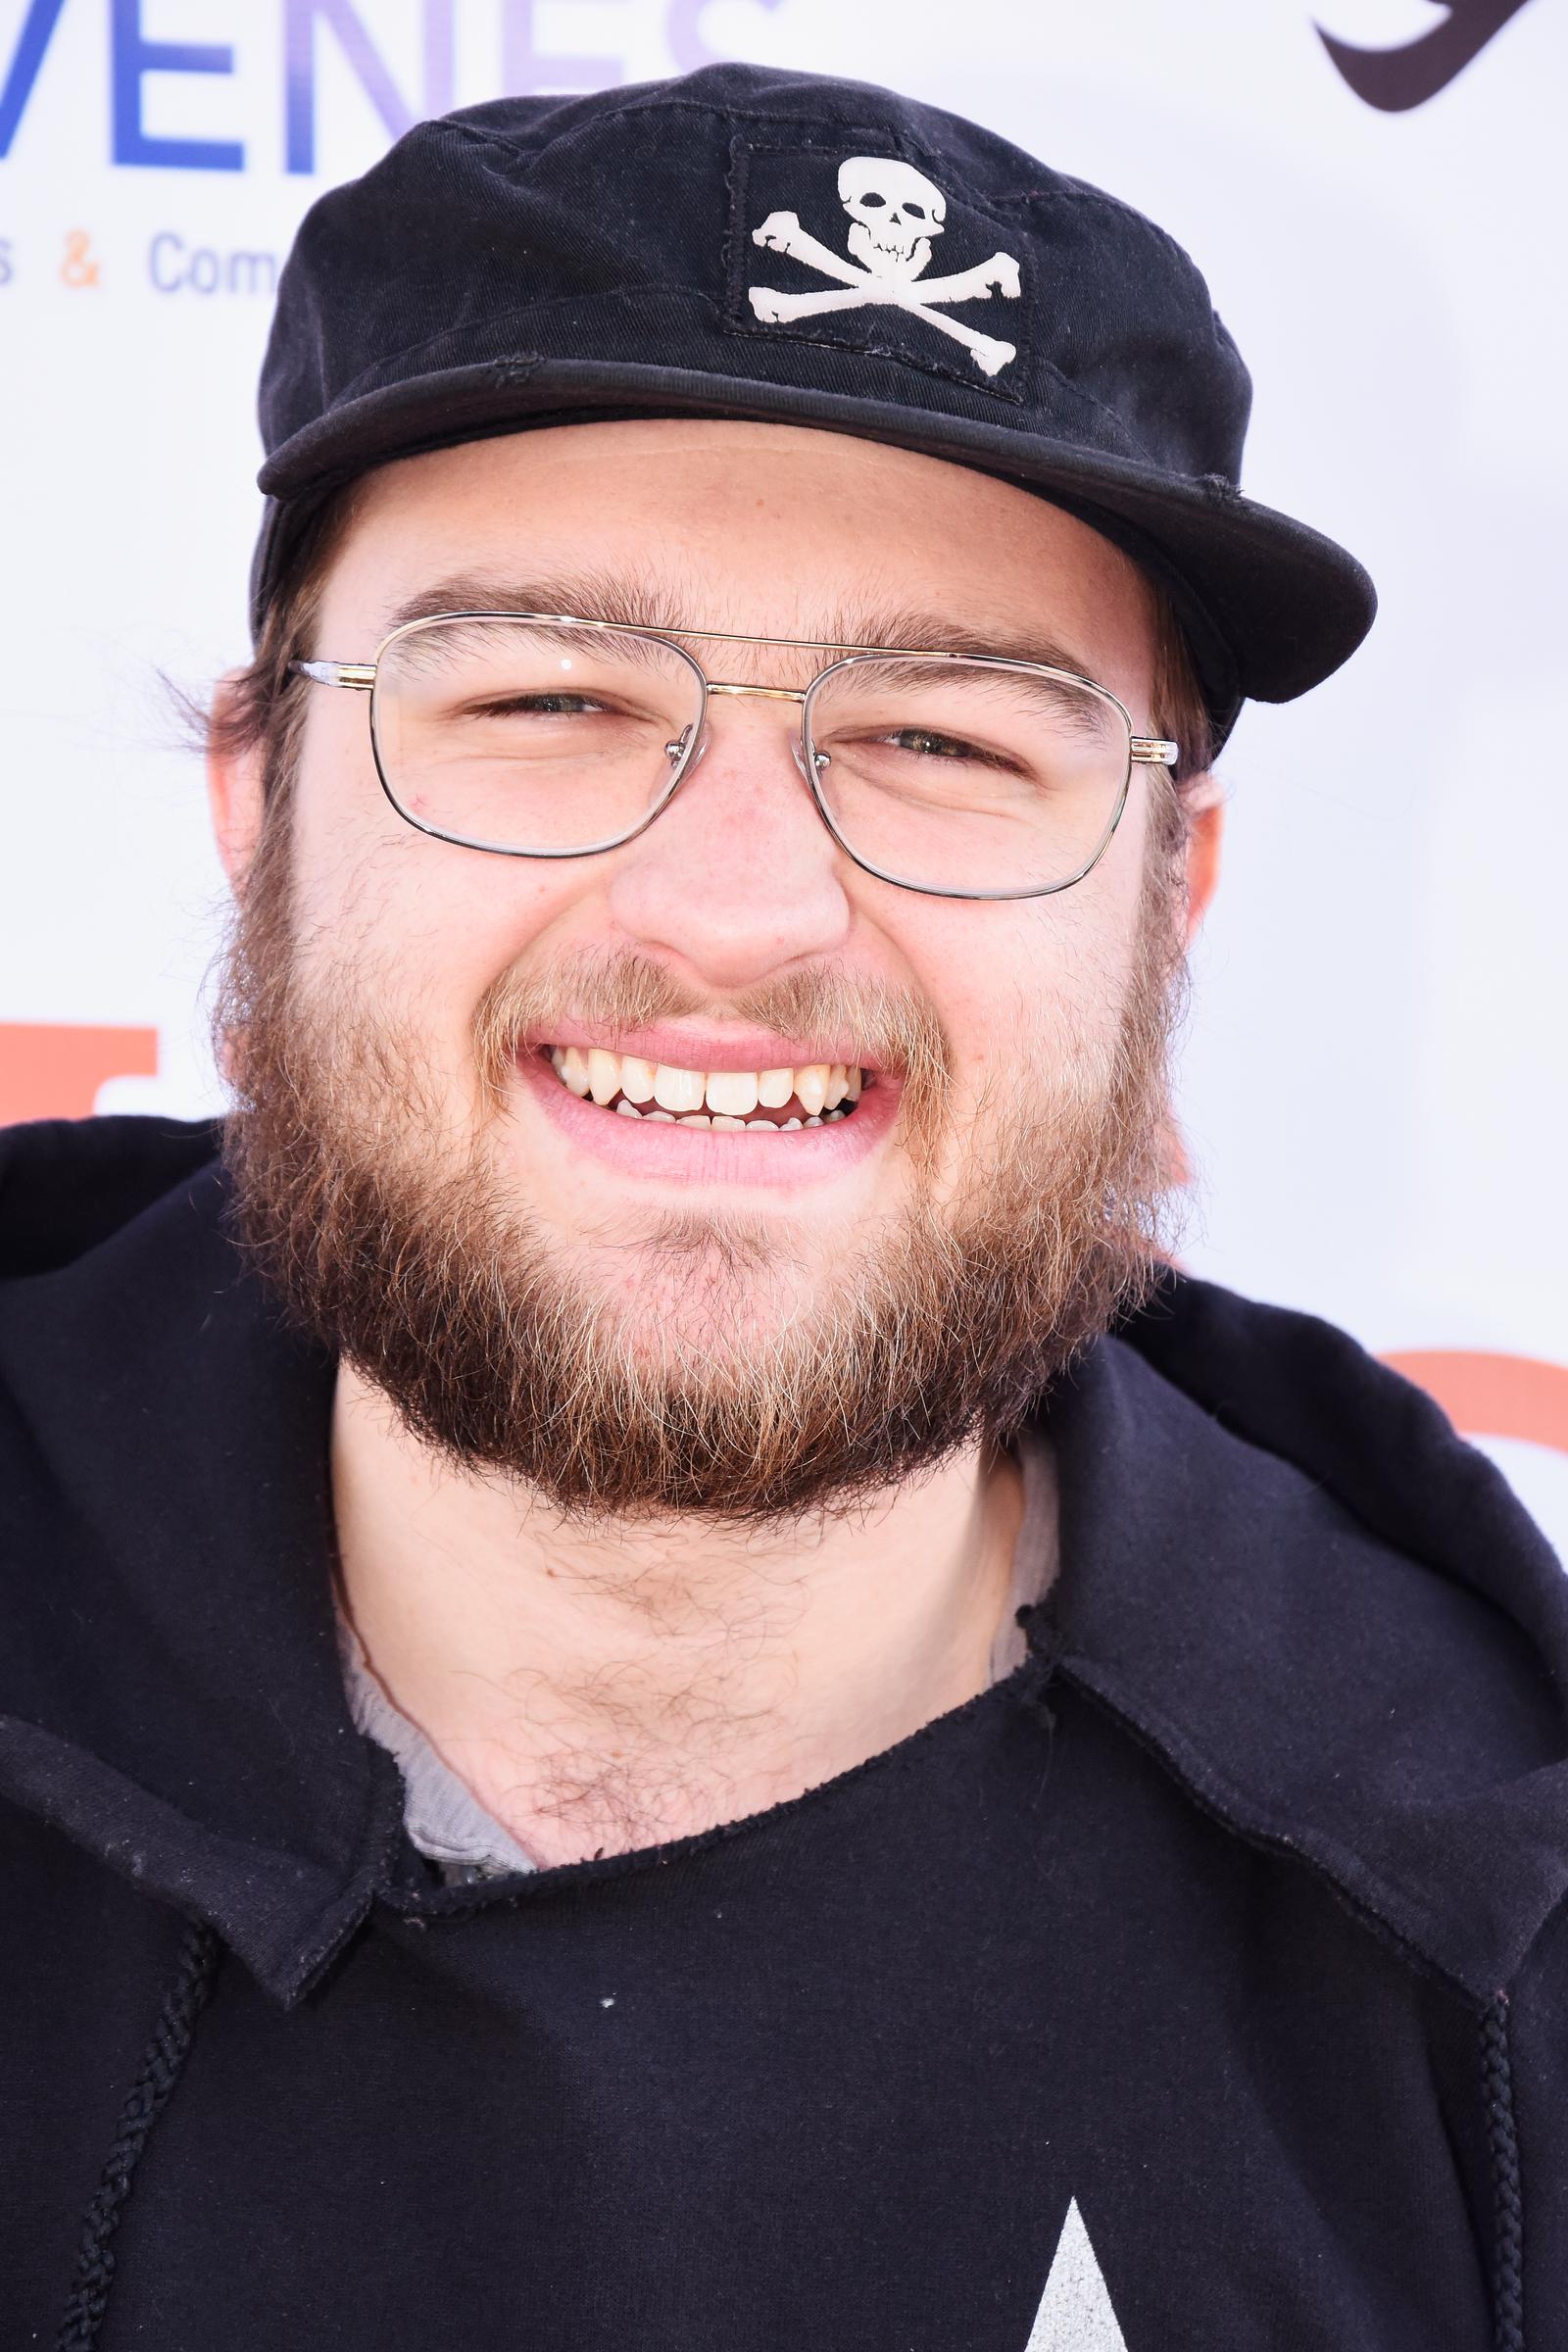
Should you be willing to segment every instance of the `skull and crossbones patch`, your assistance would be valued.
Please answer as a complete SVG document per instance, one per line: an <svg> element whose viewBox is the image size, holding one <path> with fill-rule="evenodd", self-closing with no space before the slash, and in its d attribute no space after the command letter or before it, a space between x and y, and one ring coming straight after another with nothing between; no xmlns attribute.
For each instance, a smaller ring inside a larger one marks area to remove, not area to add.
<svg viewBox="0 0 1568 2352"><path fill-rule="evenodd" d="M969 378L995 379L1018 358L1016 344L955 313L970 305L1018 302L1022 291L1020 264L1011 254L998 250L964 267L930 273L935 241L950 233L959 210L934 180L906 161L883 155L852 155L839 164L835 177L841 253L804 224L798 209L775 208L744 232L751 247L787 257L825 283L794 289L747 279L744 296L756 321L788 328L866 311L898 313L899 320L879 320L883 332L906 319L924 333L925 364L931 365L942 340L967 353ZM806 199L818 195L823 157L799 155ZM753 157L752 190L763 175L777 183L782 156ZM915 358L921 345L906 331L898 334L899 357ZM973 251L974 231L987 225L964 208L964 241ZM814 210L817 225L825 226L819 195ZM756 166L763 161L775 170L760 174Z"/></svg>

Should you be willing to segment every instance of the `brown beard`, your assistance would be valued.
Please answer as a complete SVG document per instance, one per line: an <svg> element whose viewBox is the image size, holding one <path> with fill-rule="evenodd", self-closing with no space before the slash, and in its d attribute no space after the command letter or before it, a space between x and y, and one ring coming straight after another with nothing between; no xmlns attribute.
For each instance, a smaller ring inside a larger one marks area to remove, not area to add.
<svg viewBox="0 0 1568 2352"><path fill-rule="evenodd" d="M791 1036L826 1030L858 1037L868 1064L904 1078L897 1131L914 1179L906 1204L858 1237L855 1256L809 1282L770 1220L702 1209L612 1234L609 1251L552 1237L504 1176L493 1147L520 1039L552 1034L552 1013L617 1028L712 1011L658 964L632 955L496 981L473 1019L475 1105L466 1135L443 1142L424 1052L413 1027L372 1007L368 975L351 964L307 976L296 954L287 792L271 811L224 965L217 1027L238 1101L224 1133L236 1234L296 1322L382 1391L409 1431L456 1466L512 1478L580 1524L689 1512L770 1530L865 1502L980 1437L1007 1438L1084 1346L1144 1295L1157 1258L1160 1214L1169 1193L1168 1051L1184 971L1174 946L1172 822L1153 824L1135 951L1112 1040L1089 1041L1053 1010L1050 1035L1020 1043L1009 1099L973 1121L956 1182L941 1195L934 1180L954 1085L945 1037L931 1004L823 966L741 993L722 1011Z"/></svg>

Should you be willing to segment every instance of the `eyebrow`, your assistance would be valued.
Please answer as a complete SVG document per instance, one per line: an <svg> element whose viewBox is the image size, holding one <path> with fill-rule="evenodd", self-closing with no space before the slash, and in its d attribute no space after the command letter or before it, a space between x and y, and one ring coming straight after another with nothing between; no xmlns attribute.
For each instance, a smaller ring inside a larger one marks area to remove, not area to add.
<svg viewBox="0 0 1568 2352"><path fill-rule="evenodd" d="M451 612L530 613L627 625L659 634L712 643L737 632L719 626L722 615L701 614L702 628L677 602L668 583L649 574L580 570L521 580L472 572L456 573L432 581L383 613L377 624L378 642L399 627ZM827 613L818 628L778 630L778 637L837 651L872 648L993 657L1033 662L1093 676L1081 654L1062 642L1009 620L962 619L925 608L845 605Z"/></svg>

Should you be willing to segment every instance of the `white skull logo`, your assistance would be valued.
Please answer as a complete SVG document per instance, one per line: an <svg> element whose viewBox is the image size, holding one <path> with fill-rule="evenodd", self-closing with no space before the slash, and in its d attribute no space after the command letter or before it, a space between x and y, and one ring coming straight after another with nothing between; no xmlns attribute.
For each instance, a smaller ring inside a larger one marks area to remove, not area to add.
<svg viewBox="0 0 1568 2352"><path fill-rule="evenodd" d="M880 277L907 281L917 278L931 261L931 239L943 233L947 202L942 192L922 173L901 161L880 157L852 157L841 166L838 175L838 195L853 223L847 238L848 251Z"/></svg>
<svg viewBox="0 0 1568 2352"><path fill-rule="evenodd" d="M926 279L933 239L944 233L948 201L941 190L911 166L884 157L851 157L838 170L838 195L851 222L845 255L839 255L805 228L794 210L773 210L751 234L756 245L790 257L829 281L820 291L791 291L759 284L746 289L753 314L763 322L786 324L870 307L900 310L965 347L981 371L991 377L1016 358L1016 347L948 316L945 306L994 297L1017 301L1022 288L1018 259L1003 252L949 273Z"/></svg>

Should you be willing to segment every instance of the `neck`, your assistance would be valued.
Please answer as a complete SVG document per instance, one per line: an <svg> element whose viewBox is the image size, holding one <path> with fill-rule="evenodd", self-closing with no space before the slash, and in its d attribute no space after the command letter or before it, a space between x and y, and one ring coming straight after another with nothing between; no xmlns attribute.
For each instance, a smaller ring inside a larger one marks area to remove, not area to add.
<svg viewBox="0 0 1568 2352"><path fill-rule="evenodd" d="M485 1807L542 1867L668 1840L783 1802L882 1750L987 1687L993 1643L1006 1612L1023 1496L1017 1465L1005 1450L977 1446L848 1517L774 1538L684 1515L661 1523L564 1527L546 1501L507 1481L457 1471L408 1434L375 1390L343 1365L333 1414L332 1474L344 1604L378 1681Z"/></svg>

